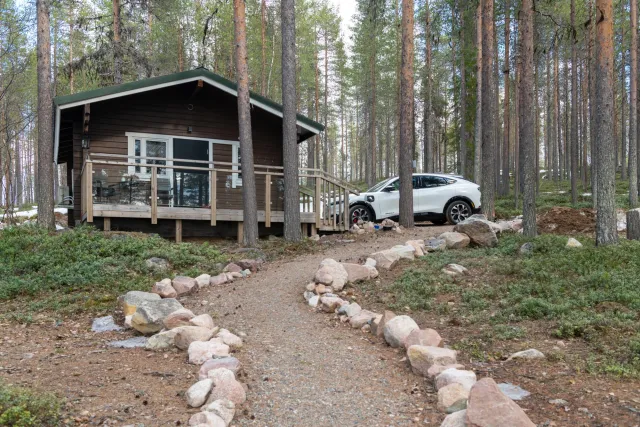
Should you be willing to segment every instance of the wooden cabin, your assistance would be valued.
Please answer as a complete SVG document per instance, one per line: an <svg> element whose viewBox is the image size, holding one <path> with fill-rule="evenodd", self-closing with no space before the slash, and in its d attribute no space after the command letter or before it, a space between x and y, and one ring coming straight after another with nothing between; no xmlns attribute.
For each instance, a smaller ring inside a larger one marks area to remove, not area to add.
<svg viewBox="0 0 640 427"><path fill-rule="evenodd" d="M66 165L68 187L63 193L68 194L69 226L89 222L104 230L137 231L155 233L181 241L182 236L242 236L243 207L242 192L242 161L240 157L236 84L203 68L55 98L55 158L58 165ZM283 194L282 106L253 92L250 97L259 226L261 235L281 233L283 220ZM301 226L305 234L313 234L318 230L339 231L349 228L344 210L351 190L348 185L320 170L301 168L299 172L300 187ZM302 143L323 131L324 126L298 113L297 120L298 143Z"/></svg>

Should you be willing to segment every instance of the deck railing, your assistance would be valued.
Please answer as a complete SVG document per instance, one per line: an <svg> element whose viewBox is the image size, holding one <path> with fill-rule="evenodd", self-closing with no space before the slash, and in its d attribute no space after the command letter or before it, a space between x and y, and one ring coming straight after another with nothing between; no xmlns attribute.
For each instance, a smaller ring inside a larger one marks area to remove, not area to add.
<svg viewBox="0 0 640 427"><path fill-rule="evenodd" d="M82 198L81 203L82 218L88 222L93 222L94 215L102 217L110 224L111 217L150 218L152 224L157 224L159 218L176 220L191 219L209 220L214 227L219 219L242 222L242 196L236 196L241 190L242 165L238 163L97 153L93 153L86 158L81 171ZM347 184L321 170L309 168L299 168L301 224L312 224L312 229L346 231L350 225L348 218L349 194L359 192ZM255 170L259 221L270 227L273 221L283 222L284 175L282 166L255 164Z"/></svg>

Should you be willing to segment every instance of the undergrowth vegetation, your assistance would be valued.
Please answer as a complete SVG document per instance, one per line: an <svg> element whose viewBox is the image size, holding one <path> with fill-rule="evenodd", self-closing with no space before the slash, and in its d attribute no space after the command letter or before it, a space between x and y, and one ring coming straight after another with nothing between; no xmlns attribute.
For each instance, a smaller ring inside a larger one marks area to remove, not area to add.
<svg viewBox="0 0 640 427"><path fill-rule="evenodd" d="M114 305L116 296L130 290L147 290L157 280L176 274L196 276L205 272L212 274L218 272L226 258L217 248L207 243L199 244L176 244L155 236L131 234L104 233L87 226L59 233L52 233L35 227L23 226L0 230L0 304L15 299L26 303L20 310L4 310L0 316L10 317L25 316L24 321L28 321L32 313L48 310L69 314L78 311L109 308ZM170 263L170 271L158 272L147 267L146 260L153 257L163 258Z"/></svg>
<svg viewBox="0 0 640 427"><path fill-rule="evenodd" d="M10 386L0 381L0 426L25 427L53 427L59 425L61 404L53 394L41 394L22 388Z"/></svg>
<svg viewBox="0 0 640 427"><path fill-rule="evenodd" d="M591 369L623 375L640 376L640 294L638 290L640 265L640 242L622 240L620 245L596 248L594 242L586 238L581 239L585 247L577 249L565 249L566 237L543 235L531 240L514 234L502 236L497 248L437 252L430 254L405 272L390 289L394 293L396 309L407 306L415 310L434 310L442 314L450 314L451 306L435 297L445 295L456 298L456 316L471 324L489 324L493 329L493 337L503 340L526 337L527 331L523 324L534 322L550 338L583 340L591 350L592 358L588 361ZM462 279L450 278L440 271L447 263L459 263L470 269L471 275ZM518 249L528 240L534 244L533 253L521 256Z"/></svg>

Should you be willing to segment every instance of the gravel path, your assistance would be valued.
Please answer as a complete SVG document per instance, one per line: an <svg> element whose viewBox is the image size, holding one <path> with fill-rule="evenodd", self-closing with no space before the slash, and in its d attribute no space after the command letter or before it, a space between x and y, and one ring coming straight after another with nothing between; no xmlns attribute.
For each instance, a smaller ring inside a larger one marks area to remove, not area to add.
<svg viewBox="0 0 640 427"><path fill-rule="evenodd" d="M241 425L280 426L309 426L350 425L367 426L409 425L422 420L421 412L426 402L421 393L425 385L424 380L411 374L402 358L404 354L389 348L370 335L347 327L334 320L332 315L315 313L302 299L303 286L309 282L321 260L329 256L339 261L356 260L379 249L384 249L411 239L434 237L451 228L430 226L399 234L388 232L362 236L353 243L347 243L325 249L322 253L301 256L294 259L269 263L253 278L200 293L198 297L216 302L216 310L220 313L219 324L247 333L245 349L239 355L245 366L247 377L243 379L249 386L247 409L235 421Z"/></svg>

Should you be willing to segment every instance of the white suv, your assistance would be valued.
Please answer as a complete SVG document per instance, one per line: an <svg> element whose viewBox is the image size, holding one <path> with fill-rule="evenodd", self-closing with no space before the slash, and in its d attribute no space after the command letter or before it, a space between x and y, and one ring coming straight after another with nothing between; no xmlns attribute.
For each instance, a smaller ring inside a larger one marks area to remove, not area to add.
<svg viewBox="0 0 640 427"><path fill-rule="evenodd" d="M476 184L457 176L441 174L413 174L413 192L414 214L416 219L430 221L436 224L443 224L447 222L454 224L463 221L473 214L480 212L481 198L480 187ZM351 223L358 223L358 221L379 221L385 218L397 218L399 214L399 180L397 176L381 182L358 196L350 196L349 200L350 204L349 214Z"/></svg>

